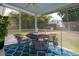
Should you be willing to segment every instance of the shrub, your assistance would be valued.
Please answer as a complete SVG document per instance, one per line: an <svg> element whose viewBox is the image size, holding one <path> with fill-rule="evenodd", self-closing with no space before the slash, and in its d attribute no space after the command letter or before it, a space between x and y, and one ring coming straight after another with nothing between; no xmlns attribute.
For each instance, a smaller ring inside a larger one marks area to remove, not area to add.
<svg viewBox="0 0 79 59"><path fill-rule="evenodd" d="M8 31L8 27L7 29L9 23L8 18L8 16L0 16L0 42L2 42L5 38L5 36L7 36Z"/></svg>

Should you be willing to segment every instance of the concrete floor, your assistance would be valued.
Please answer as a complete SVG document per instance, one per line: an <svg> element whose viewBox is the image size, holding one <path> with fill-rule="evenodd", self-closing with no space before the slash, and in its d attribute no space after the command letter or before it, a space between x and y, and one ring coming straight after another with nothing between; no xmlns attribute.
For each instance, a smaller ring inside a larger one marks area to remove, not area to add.
<svg viewBox="0 0 79 59"><path fill-rule="evenodd" d="M17 39L12 35L8 35L5 39L5 41L4 45L16 44L17 43ZM0 56L5 56L4 48L0 50Z"/></svg>
<svg viewBox="0 0 79 59"><path fill-rule="evenodd" d="M5 56L5 54L4 49L1 49L0 52L0 56Z"/></svg>

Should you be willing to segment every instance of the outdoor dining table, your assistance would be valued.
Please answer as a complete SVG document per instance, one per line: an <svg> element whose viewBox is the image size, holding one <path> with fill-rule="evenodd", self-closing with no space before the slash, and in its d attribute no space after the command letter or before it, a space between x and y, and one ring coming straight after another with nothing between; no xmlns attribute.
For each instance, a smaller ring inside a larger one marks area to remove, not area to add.
<svg viewBox="0 0 79 59"><path fill-rule="evenodd" d="M47 52L48 48L48 42L49 36L45 34L35 34L31 33L27 35L27 37L28 35L31 40L33 49L31 49L37 51L37 56L38 54L38 52L42 51L42 53L45 52Z"/></svg>

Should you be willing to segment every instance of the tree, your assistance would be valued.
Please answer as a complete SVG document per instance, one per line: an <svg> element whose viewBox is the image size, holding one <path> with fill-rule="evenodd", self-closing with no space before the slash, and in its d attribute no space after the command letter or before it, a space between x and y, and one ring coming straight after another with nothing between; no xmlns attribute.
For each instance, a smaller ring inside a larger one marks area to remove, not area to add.
<svg viewBox="0 0 79 59"><path fill-rule="evenodd" d="M35 20L34 16L32 16L26 13L22 12L20 13L21 15L21 28L24 29L34 29L35 27ZM50 16L46 15L44 15L39 17L38 18L38 28L42 28L40 29L46 28L48 21L49 19L50 21ZM10 14L12 21L13 19L17 26L19 23L19 14L15 13L16 12L11 12Z"/></svg>
<svg viewBox="0 0 79 59"><path fill-rule="evenodd" d="M18 20L19 22L19 14L13 11L9 14L9 18L11 18L14 22L18 22L15 24L19 24Z"/></svg>
<svg viewBox="0 0 79 59"><path fill-rule="evenodd" d="M34 29L34 24L35 20L34 22L34 17L26 13L22 12L21 13L21 21L22 25L21 23L22 29Z"/></svg>
<svg viewBox="0 0 79 59"><path fill-rule="evenodd" d="M38 28L43 29L47 28L48 22L49 21L51 17L47 15L43 15L43 16L38 17Z"/></svg>
<svg viewBox="0 0 79 59"><path fill-rule="evenodd" d="M59 12L60 17L61 16L64 15L63 20L63 21L67 22L68 21L79 21L79 8L71 7L69 8L68 8L64 10Z"/></svg>

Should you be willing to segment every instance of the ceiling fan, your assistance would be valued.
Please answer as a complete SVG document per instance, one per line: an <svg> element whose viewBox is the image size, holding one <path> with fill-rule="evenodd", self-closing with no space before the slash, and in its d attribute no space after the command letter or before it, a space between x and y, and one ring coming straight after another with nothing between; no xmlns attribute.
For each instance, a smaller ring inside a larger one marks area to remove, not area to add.
<svg viewBox="0 0 79 59"><path fill-rule="evenodd" d="M31 7L34 8L38 7L38 3L26 3L26 7L29 8Z"/></svg>

